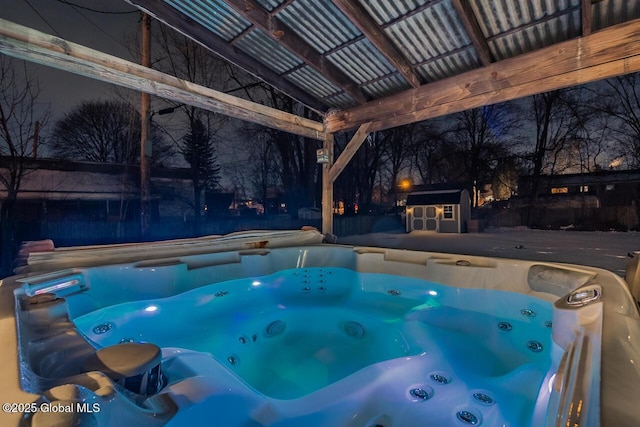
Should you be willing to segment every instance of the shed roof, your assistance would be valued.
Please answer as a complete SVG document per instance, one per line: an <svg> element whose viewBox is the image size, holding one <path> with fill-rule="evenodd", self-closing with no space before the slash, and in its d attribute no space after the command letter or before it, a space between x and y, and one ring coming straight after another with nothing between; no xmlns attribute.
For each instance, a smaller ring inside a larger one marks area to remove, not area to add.
<svg viewBox="0 0 640 427"><path fill-rule="evenodd" d="M428 205L461 204L462 197L466 194L466 190L458 189L456 190L430 191L418 192L408 194L406 204L407 206Z"/></svg>

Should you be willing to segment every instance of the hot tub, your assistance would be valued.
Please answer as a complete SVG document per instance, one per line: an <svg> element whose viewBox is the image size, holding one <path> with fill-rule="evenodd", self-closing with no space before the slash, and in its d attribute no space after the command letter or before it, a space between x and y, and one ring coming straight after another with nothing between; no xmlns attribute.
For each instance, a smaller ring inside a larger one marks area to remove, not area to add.
<svg viewBox="0 0 640 427"><path fill-rule="evenodd" d="M314 231L291 232L248 232L220 238L74 249L33 256L19 274L2 282L2 345L8 352L2 352L3 404L2 425L75 425L165 425L381 427L428 426L638 426L640 417L633 408L639 394L640 324L636 305L624 281L608 271L578 266L387 249L322 244L322 235Z"/></svg>

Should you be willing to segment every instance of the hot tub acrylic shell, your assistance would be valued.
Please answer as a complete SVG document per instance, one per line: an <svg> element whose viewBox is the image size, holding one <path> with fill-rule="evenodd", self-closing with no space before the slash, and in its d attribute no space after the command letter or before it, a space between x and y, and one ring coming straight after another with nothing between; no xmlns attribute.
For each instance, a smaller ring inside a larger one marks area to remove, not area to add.
<svg viewBox="0 0 640 427"><path fill-rule="evenodd" d="M500 419L499 405L488 405L469 399L469 394L486 394L459 378L445 389L432 381L425 354L378 362L314 392L292 399L273 398L257 392L222 363L212 363L211 355L182 348L163 347L163 369L182 380L170 384L157 395L146 398L130 394L100 372L78 372L79 363L95 350L96 345L73 324L73 319L98 309L128 302L168 298L208 285L251 277L261 277L290 269L338 268L357 272L386 274L419 279L460 290L492 290L527 296L553 306L549 370L539 385L538 399L527 425L640 426L640 417L634 409L635 397L640 395L640 374L636 368L640 349L640 324L635 303L622 279L607 271L588 267L399 250L319 244L323 236L313 232L257 233L191 245L186 241L128 247L99 247L66 252L58 260L51 256L3 282L0 287L2 362L0 366L4 386L0 392L1 400L16 405L0 415L3 425L20 425L21 416L33 425L46 425L53 420L118 426L130 422L145 425L192 425L202 420L218 420L216 425L233 426L394 426L415 425L427 414L436 425L472 425L474 415L478 426ZM56 402L61 407L81 404L73 414L29 414L32 402ZM387 295L398 288L382 281L365 290ZM31 304L38 294L54 294L58 299ZM446 394L451 407L428 407ZM423 400L417 389L434 396Z"/></svg>

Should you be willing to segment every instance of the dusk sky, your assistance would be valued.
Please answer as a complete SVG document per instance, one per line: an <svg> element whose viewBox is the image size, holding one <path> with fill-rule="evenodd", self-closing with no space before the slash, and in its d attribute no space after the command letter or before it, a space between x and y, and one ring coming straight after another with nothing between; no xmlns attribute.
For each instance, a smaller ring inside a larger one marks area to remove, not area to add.
<svg viewBox="0 0 640 427"><path fill-rule="evenodd" d="M134 60L125 46L126 40L133 39L138 28L140 15L134 7L122 0L0 0L0 18L22 25L129 60ZM54 117L58 118L83 100L99 98L101 93L108 95L113 85L52 68L34 64L29 65L35 69L43 91L43 101L51 100Z"/></svg>
<svg viewBox="0 0 640 427"><path fill-rule="evenodd" d="M140 12L124 0L0 0L0 18L44 32L87 47L138 63L140 58L133 58L126 45L128 41L135 40L140 24ZM117 86L50 67L28 62L28 67L36 70L42 93L41 102L50 102L53 114L51 124L60 119L83 101L109 98L113 96L112 92ZM236 155L221 156L220 162L224 168L225 160L237 164ZM161 119L166 125L179 118L170 114ZM219 155L226 150L222 142L218 149ZM233 132L235 127L229 126L228 132Z"/></svg>

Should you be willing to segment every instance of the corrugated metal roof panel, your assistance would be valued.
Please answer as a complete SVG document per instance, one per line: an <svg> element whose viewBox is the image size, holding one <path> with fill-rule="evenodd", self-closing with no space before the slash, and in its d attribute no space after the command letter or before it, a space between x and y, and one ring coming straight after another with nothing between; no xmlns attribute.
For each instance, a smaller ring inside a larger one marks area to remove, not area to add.
<svg viewBox="0 0 640 427"><path fill-rule="evenodd" d="M456 75L482 66L474 46L450 0L352 0L359 2L383 29L390 40L415 68L424 83ZM376 98L406 90L407 84L394 67L359 31L330 0L254 0L309 44L335 66L353 79L369 97ZM489 46L494 60L499 61L580 36L582 32L581 10L582 0L468 0ZM339 87L308 66L288 49L255 28L248 32L252 25L221 0L162 0L167 4L186 14L223 39L234 42L238 49L291 80L294 84L335 106L354 106L354 100ZM597 0L592 5L592 32L640 17L640 0Z"/></svg>
<svg viewBox="0 0 640 427"><path fill-rule="evenodd" d="M359 31L334 4L326 0L297 0L286 7L275 16L290 27L303 39L322 54L362 35Z"/></svg>
<svg viewBox="0 0 640 427"><path fill-rule="evenodd" d="M327 55L327 59L337 66L352 79L360 84L376 79L394 72L396 70L381 53L376 49L368 39L362 39L355 43L349 44L345 47Z"/></svg>
<svg viewBox="0 0 640 427"><path fill-rule="evenodd" d="M262 6L267 10L271 12L272 11L283 3L284 0L280 1L281 0L256 0L258 4Z"/></svg>
<svg viewBox="0 0 640 427"><path fill-rule="evenodd" d="M495 59L500 60L518 55L562 41L581 36L581 0L533 0L525 2L508 2L488 0L472 0L472 5L484 34L487 38L490 49Z"/></svg>
<svg viewBox="0 0 640 427"><path fill-rule="evenodd" d="M374 20L381 26L386 24L417 9L431 0L360 0L360 2Z"/></svg>
<svg viewBox="0 0 640 427"><path fill-rule="evenodd" d="M404 78L398 74L394 74L363 86L363 91L372 98L377 99L411 88Z"/></svg>
<svg viewBox="0 0 640 427"><path fill-rule="evenodd" d="M404 55L412 64L418 64L428 59L433 58L471 43L450 2L446 1L438 3L419 12L386 28L386 33Z"/></svg>
<svg viewBox="0 0 640 427"><path fill-rule="evenodd" d="M205 2L197 0L165 0L165 2L191 18L222 38L227 41L231 40L246 29L252 24L240 16L222 1L218 0L209 0Z"/></svg>
<svg viewBox="0 0 640 427"><path fill-rule="evenodd" d="M263 32L256 29L238 40L235 44L238 48L277 72L282 74L304 63L285 48L272 39Z"/></svg>
<svg viewBox="0 0 640 427"><path fill-rule="evenodd" d="M341 89L335 86L316 71L313 68L306 66L287 75L286 78L290 80L297 85L308 92L319 98L325 98L335 94L341 91Z"/></svg>
<svg viewBox="0 0 640 427"><path fill-rule="evenodd" d="M346 108L351 107L357 105L353 98L352 98L347 94L341 91L341 93L334 95L328 97L323 100L332 107L337 108Z"/></svg>
<svg viewBox="0 0 640 427"><path fill-rule="evenodd" d="M581 0L539 0L517 1L473 0L471 0L471 4L480 26L484 34L488 38L503 33L548 17L555 14L572 8L579 10L581 4Z"/></svg>
<svg viewBox="0 0 640 427"><path fill-rule="evenodd" d="M552 44L580 36L582 32L581 23L581 9L576 9L569 13L560 15L556 18L546 20L534 25L528 26L516 32L489 41L489 47L496 60L500 60L548 46Z"/></svg>
<svg viewBox="0 0 640 427"><path fill-rule="evenodd" d="M624 22L634 19L640 18L640 1L620 0L603 0L592 5L592 30L595 31Z"/></svg>
<svg viewBox="0 0 640 427"><path fill-rule="evenodd" d="M427 62L417 68L418 75L426 82L430 82L446 78L467 71L480 67L481 65L476 53L474 49L465 49L453 54L444 56L435 60Z"/></svg>

